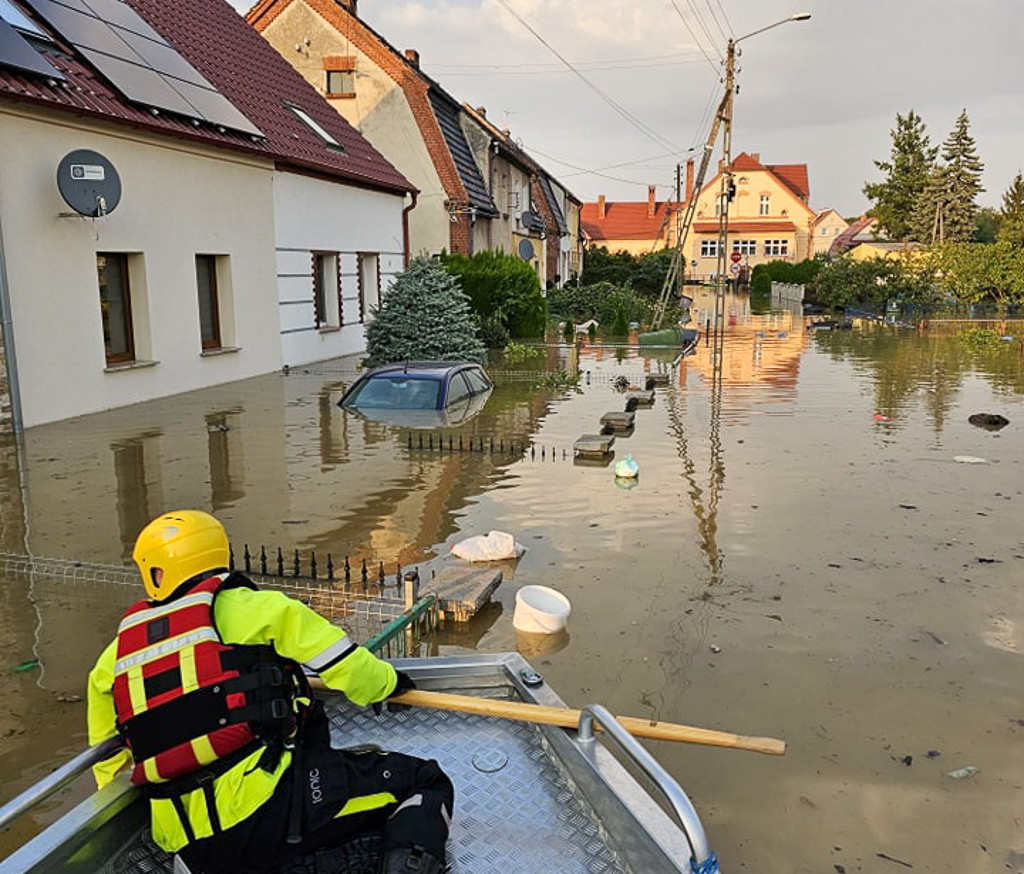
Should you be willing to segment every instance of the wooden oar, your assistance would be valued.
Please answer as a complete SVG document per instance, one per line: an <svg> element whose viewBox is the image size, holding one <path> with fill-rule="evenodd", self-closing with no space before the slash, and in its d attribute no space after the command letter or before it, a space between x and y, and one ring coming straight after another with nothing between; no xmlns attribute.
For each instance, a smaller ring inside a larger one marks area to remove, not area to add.
<svg viewBox="0 0 1024 874"><path fill-rule="evenodd" d="M578 725L581 711L566 708L422 690L417 689L406 692L389 700L398 703L557 726L575 729ZM785 755L785 741L773 738L746 736L678 724L655 721L632 717L616 717L626 730L636 737L684 742L747 750L770 755ZM324 688L320 681L312 682L315 688Z"/></svg>

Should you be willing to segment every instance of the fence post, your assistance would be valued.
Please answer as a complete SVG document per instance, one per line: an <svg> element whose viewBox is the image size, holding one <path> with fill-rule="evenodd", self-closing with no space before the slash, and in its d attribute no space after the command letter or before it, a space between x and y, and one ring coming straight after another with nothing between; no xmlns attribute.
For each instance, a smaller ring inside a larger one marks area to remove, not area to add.
<svg viewBox="0 0 1024 874"><path fill-rule="evenodd" d="M410 611L419 600L419 577L418 570L414 568L405 572L403 577L404 587L404 603L406 612ZM414 623L410 622L405 628L405 656L413 655L414 641Z"/></svg>

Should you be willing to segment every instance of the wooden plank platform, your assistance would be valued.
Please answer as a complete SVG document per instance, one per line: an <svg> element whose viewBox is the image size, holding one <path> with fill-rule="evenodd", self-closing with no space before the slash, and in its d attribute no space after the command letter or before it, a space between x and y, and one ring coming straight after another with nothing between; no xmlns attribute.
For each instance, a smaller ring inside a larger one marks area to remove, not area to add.
<svg viewBox="0 0 1024 874"><path fill-rule="evenodd" d="M652 390L633 390L625 392L625 400L628 405L630 400L635 400L638 406L649 406L653 405L655 398L655 392Z"/></svg>
<svg viewBox="0 0 1024 874"><path fill-rule="evenodd" d="M585 458L602 458L611 452L615 439L613 435L598 434L594 435L583 435L576 440L573 445L574 455Z"/></svg>
<svg viewBox="0 0 1024 874"><path fill-rule="evenodd" d="M611 411L606 413L601 417L600 422L602 426L609 425L617 432L627 431L633 427L635 422L635 412L631 411Z"/></svg>
<svg viewBox="0 0 1024 874"><path fill-rule="evenodd" d="M438 606L445 621L467 622L489 602L492 594L502 582L503 572L490 568L450 566L444 568L431 579L422 584L421 594L437 594Z"/></svg>

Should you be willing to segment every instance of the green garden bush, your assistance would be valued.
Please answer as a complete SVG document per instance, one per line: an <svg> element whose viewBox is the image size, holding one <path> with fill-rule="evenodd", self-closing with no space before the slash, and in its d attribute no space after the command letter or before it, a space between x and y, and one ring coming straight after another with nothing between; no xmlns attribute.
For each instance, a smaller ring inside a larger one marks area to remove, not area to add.
<svg viewBox="0 0 1024 874"><path fill-rule="evenodd" d="M502 325L511 338L535 338L543 336L548 316L547 304L541 290L540 283L532 267L523 259L498 251L487 250L470 256L455 254L440 257L445 269L458 280L464 293L468 296L472 310L484 324L492 318Z"/></svg>

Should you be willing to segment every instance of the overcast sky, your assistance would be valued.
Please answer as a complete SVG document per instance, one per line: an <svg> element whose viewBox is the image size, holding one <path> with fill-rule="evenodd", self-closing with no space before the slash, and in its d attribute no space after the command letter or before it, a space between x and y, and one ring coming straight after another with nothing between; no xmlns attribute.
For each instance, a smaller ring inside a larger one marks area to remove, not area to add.
<svg viewBox="0 0 1024 874"><path fill-rule="evenodd" d="M728 36L739 37L800 11L813 13L809 21L788 23L740 42L732 153L757 152L764 163L807 163L813 209L832 207L848 217L868 208L862 185L882 178L871 161L889 158L895 115L914 109L924 120L933 145L945 141L960 111L966 108L979 155L985 166L980 204L998 207L1015 174L1024 167L1024 72L1020 4L997 0L526 0L359 0L359 16L398 49L415 48L421 53L421 67L459 101L482 107L581 200L645 200L649 184L657 185L659 200L669 196L677 161L700 152L722 89L724 47ZM243 12L250 4L244 0L231 0ZM558 55L580 72L572 73Z"/></svg>

